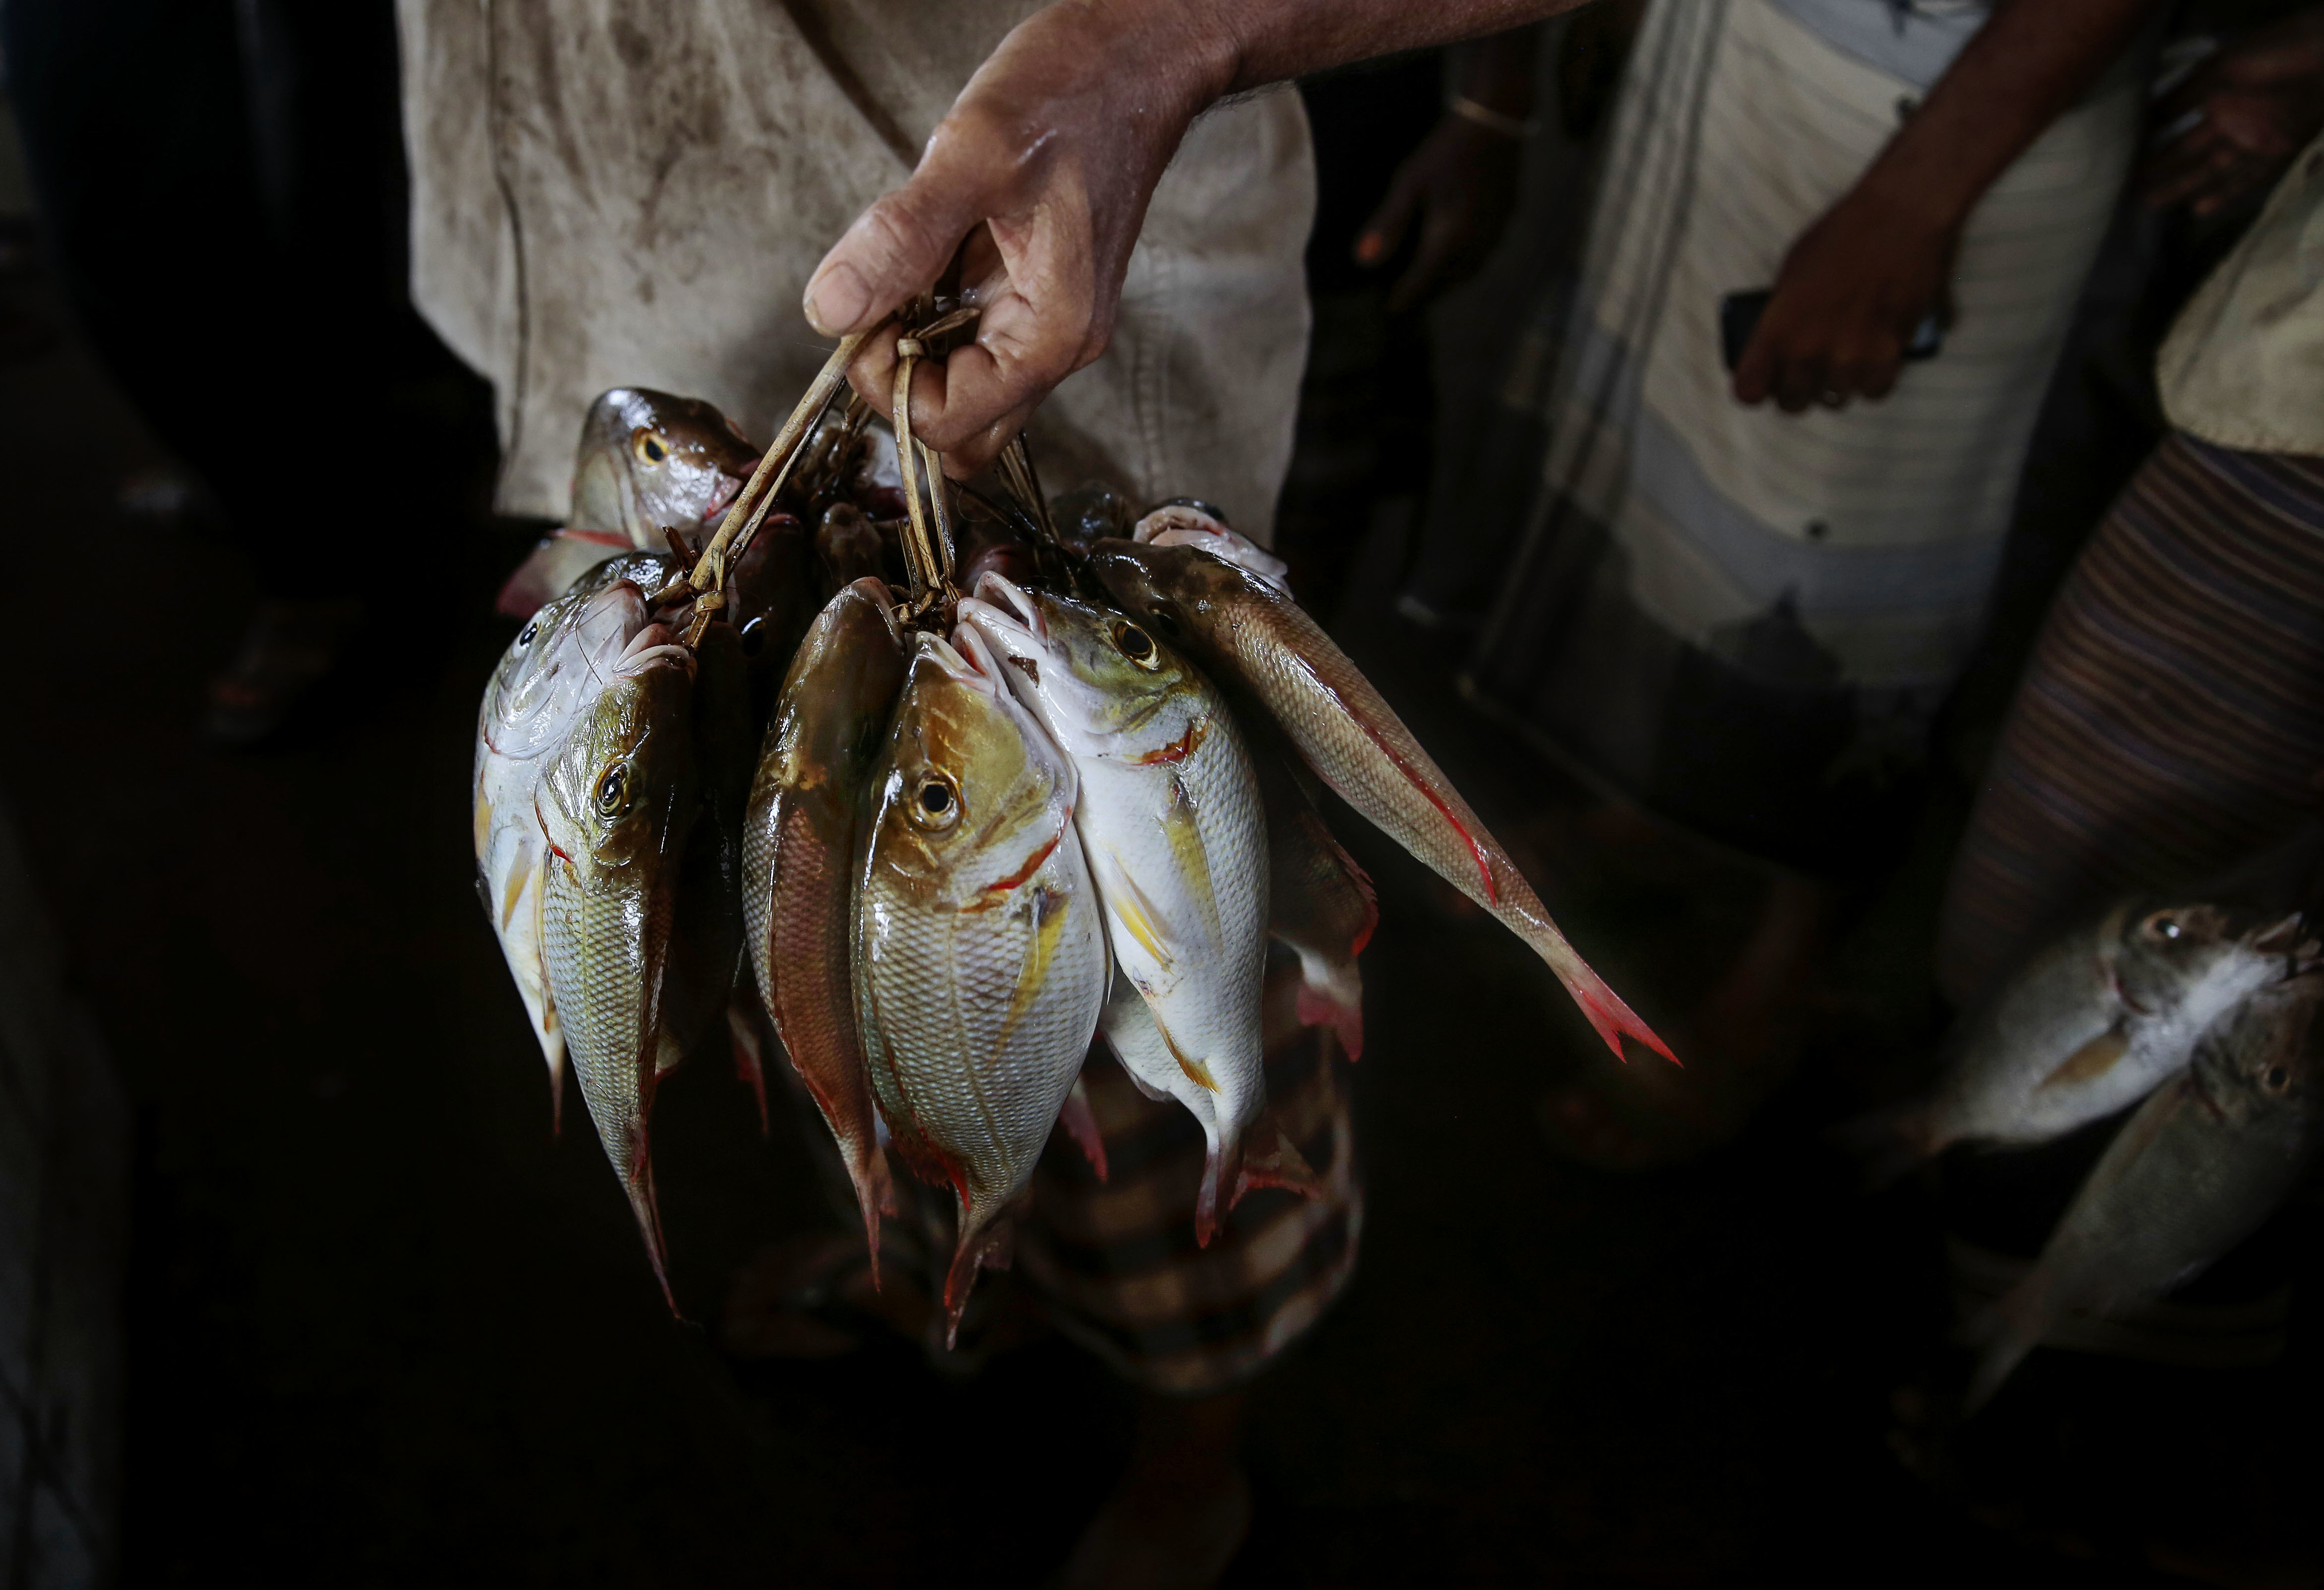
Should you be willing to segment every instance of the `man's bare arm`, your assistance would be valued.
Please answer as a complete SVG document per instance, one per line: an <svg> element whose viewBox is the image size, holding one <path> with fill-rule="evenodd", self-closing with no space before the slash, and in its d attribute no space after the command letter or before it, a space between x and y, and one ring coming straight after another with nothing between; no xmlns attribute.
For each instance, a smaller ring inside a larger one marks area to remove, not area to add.
<svg viewBox="0 0 2324 1590"><path fill-rule="evenodd" d="M1223 97L1355 60L1494 32L1571 8L1576 0L1060 0L1019 24L977 72L930 139L913 177L861 216L820 263L806 291L806 313L819 332L836 337L873 324L961 261L963 287L983 306L975 344L917 374L912 402L914 427L964 473L988 460L1058 382L1097 357L1109 341L1127 264L1154 188L1194 118ZM857 390L884 411L894 366L893 336L872 339L850 374Z"/></svg>

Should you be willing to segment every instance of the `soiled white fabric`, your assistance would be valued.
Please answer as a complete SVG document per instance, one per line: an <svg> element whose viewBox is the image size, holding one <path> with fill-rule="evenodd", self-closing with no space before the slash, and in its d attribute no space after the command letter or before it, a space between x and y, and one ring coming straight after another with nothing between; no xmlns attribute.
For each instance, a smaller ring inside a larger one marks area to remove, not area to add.
<svg viewBox="0 0 2324 1590"><path fill-rule="evenodd" d="M595 393L616 384L650 386L710 399L762 439L778 425L827 354L798 309L808 273L858 212L908 173L906 153L924 141L979 63L1038 0L398 0L412 198L414 300L448 344L495 384L504 459L497 500L504 512L562 518L581 417ZM1053 394L1032 429L1037 458L1051 489L1095 476L1141 502L1185 494L1220 504L1243 531L1266 540L1288 458L1309 321L1300 261L1314 204L1312 153L1296 95L1280 91L1219 109L1197 122L1157 192L1129 273L1112 348Z"/></svg>
<svg viewBox="0 0 2324 1590"><path fill-rule="evenodd" d="M2217 445L2248 451L2324 457L2324 137L2304 151L2273 194L2261 217L2181 312L2160 354L2158 374L2165 414L2175 428Z"/></svg>

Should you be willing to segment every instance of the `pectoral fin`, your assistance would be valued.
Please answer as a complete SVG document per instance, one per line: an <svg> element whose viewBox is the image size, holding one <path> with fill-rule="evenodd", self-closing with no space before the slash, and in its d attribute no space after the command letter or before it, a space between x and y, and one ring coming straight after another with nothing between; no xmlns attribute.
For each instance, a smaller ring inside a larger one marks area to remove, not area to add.
<svg viewBox="0 0 2324 1590"><path fill-rule="evenodd" d="M2039 1083L2037 1090L2087 1083L2106 1075L2122 1058L2129 1047L2127 1035L2116 1028L2085 1043Z"/></svg>

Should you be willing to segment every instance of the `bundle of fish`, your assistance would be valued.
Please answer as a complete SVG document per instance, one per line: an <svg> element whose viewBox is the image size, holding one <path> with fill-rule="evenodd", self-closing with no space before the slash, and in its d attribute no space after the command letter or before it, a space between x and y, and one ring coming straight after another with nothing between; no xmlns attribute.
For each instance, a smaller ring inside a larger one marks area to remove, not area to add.
<svg viewBox="0 0 2324 1590"><path fill-rule="evenodd" d="M2123 1317L2182 1284L2251 1234L2289 1195L2319 1146L2319 1049L2324 1042L2324 950L2302 937L2300 915L2259 923L2210 901L2167 906L2126 901L2047 948L1956 1034L1938 1079L1926 1094L1846 1130L1879 1179L1900 1173L1957 1142L2010 1149L2036 1146L2138 1105L2082 1183L2030 1271L1971 1330L1983 1350L1969 1391L1971 1409L1986 1401L2053 1326L2073 1314Z"/></svg>
<svg viewBox="0 0 2324 1590"><path fill-rule="evenodd" d="M568 1058L660 1275L663 1260L647 1131L655 1079L725 1023L749 1056L761 1008L853 1178L875 1267L881 1212L894 1212L887 1151L957 1201L956 1245L944 1299L954 1322L1062 1113L1073 1123L1078 1074L1097 1037L1148 1096L1184 1105L1209 1145L1193 1218L1201 1241L1252 1187L1310 1188L1311 1174L1265 1107L1259 994L1271 938L1298 956L1301 1021L1330 1028L1351 1059L1361 1051L1360 955L1377 919L1370 883L1320 817L1318 780L1533 946L1618 1056L1624 1034L1670 1053L1569 946L1508 856L1360 670L1290 597L1280 564L1201 506L1174 503L1137 519L1101 490L1045 501L1020 447L1008 456L1006 502L944 481L934 456L881 432L860 404L810 423L807 404L763 459L707 404L617 390L592 409L576 467L576 524L547 541L503 596L528 618L484 692L475 772L475 841L485 901L556 1085Z"/></svg>

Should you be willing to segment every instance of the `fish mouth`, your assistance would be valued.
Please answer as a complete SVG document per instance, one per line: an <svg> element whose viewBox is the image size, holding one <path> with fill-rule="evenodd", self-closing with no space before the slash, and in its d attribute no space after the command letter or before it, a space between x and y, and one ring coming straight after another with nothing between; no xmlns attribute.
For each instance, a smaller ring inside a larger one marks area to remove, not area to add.
<svg viewBox="0 0 2324 1590"><path fill-rule="evenodd" d="M664 663L683 668L690 676L694 670L694 654L678 642L668 624L650 621L632 635L610 670L614 677L633 678Z"/></svg>
<svg viewBox="0 0 2324 1590"><path fill-rule="evenodd" d="M987 571L978 579L973 595L960 605L963 609L973 608L973 617L1006 631L1020 632L1036 645L1046 646L1050 638L1047 621L1028 594L996 571Z"/></svg>
<svg viewBox="0 0 2324 1590"><path fill-rule="evenodd" d="M999 700L1005 693L994 658L981 634L973 628L964 624L956 627L951 642L934 635L922 634L922 656L955 681Z"/></svg>
<svg viewBox="0 0 2324 1590"><path fill-rule="evenodd" d="M2254 929L2247 939L2249 948L2265 954L2294 954L2299 949L2303 918L2302 913L2295 911L2277 921Z"/></svg>
<svg viewBox="0 0 2324 1590"><path fill-rule="evenodd" d="M759 459L754 457L746 467L744 474L738 476L721 469L701 516L701 522L706 527L721 518L746 483L749 474L755 473Z"/></svg>

